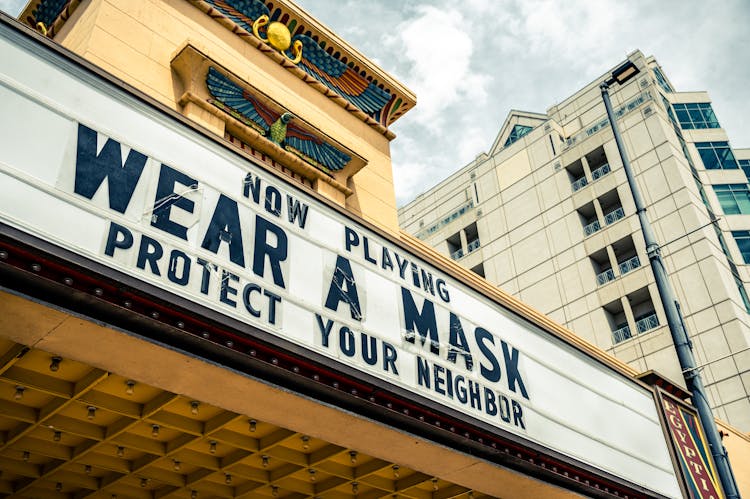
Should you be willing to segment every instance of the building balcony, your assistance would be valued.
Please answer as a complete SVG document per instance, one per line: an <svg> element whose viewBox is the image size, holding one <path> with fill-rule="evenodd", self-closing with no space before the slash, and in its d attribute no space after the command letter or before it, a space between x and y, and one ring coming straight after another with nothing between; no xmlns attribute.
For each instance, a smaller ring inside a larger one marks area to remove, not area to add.
<svg viewBox="0 0 750 499"><path fill-rule="evenodd" d="M629 327L627 325L613 331L613 338L615 344L620 343L632 337L632 335Z"/></svg>
<svg viewBox="0 0 750 499"><path fill-rule="evenodd" d="M480 241L479 239L475 239L475 240L468 243L467 249L467 253L470 253L476 250L481 246Z"/></svg>
<svg viewBox="0 0 750 499"><path fill-rule="evenodd" d="M597 285L603 285L615 279L615 275L613 269L607 269L597 275Z"/></svg>
<svg viewBox="0 0 750 499"><path fill-rule="evenodd" d="M595 181L602 177L611 171L610 165L606 163L591 172L592 176L592 180Z"/></svg>
<svg viewBox="0 0 750 499"><path fill-rule="evenodd" d="M584 226L583 229L585 236L589 236L594 233L600 230L601 226L598 220L596 220Z"/></svg>
<svg viewBox="0 0 750 499"><path fill-rule="evenodd" d="M588 182L585 176L584 176L572 182L571 184L573 192L575 192L579 190L588 184Z"/></svg>
<svg viewBox="0 0 750 499"><path fill-rule="evenodd" d="M641 264L638 256L635 256L619 264L620 275L623 275L641 266Z"/></svg>
<svg viewBox="0 0 750 499"><path fill-rule="evenodd" d="M636 328L639 333L643 333L659 326L658 318L655 313L636 321Z"/></svg>
<svg viewBox="0 0 750 499"><path fill-rule="evenodd" d="M475 239L468 243L466 250L460 248L450 254L451 258L454 260L458 260L480 248L481 244L479 239Z"/></svg>
<svg viewBox="0 0 750 499"><path fill-rule="evenodd" d="M621 219L625 217L624 209L621 207L612 211L605 215L605 221L606 225L610 225Z"/></svg>

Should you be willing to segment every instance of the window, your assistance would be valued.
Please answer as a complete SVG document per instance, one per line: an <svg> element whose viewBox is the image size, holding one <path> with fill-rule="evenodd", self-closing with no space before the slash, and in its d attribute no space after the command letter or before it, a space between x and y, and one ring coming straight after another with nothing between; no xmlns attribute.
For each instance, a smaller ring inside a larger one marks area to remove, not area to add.
<svg viewBox="0 0 750 499"><path fill-rule="evenodd" d="M677 121L672 109L670 102L664 96L660 94L661 98L662 98L662 102L666 109L669 117L674 127L677 128L678 126Z"/></svg>
<svg viewBox="0 0 750 499"><path fill-rule="evenodd" d="M744 263L750 264L750 231L732 231L732 234L736 242L742 256Z"/></svg>
<svg viewBox="0 0 750 499"><path fill-rule="evenodd" d="M672 93L673 91L672 87L667 81L660 69L657 67L652 68L657 82L662 89L667 93Z"/></svg>
<svg viewBox="0 0 750 499"><path fill-rule="evenodd" d="M713 187L718 199L724 214L750 214L750 191L747 184L725 184L721 185L714 185Z"/></svg>
<svg viewBox="0 0 750 499"><path fill-rule="evenodd" d="M705 169L735 169L739 168L734 156L727 142L701 142L695 144L704 165Z"/></svg>
<svg viewBox="0 0 750 499"><path fill-rule="evenodd" d="M504 145L505 148L518 140L530 132L534 127L516 124L512 130L509 136Z"/></svg>
<svg viewBox="0 0 750 499"><path fill-rule="evenodd" d="M686 129L696 129L721 128L713 111L710 103L689 103L685 104L675 103L673 107L677 115L681 128Z"/></svg>
<svg viewBox="0 0 750 499"><path fill-rule="evenodd" d="M738 159L737 162L739 166L743 171L750 182L750 159Z"/></svg>

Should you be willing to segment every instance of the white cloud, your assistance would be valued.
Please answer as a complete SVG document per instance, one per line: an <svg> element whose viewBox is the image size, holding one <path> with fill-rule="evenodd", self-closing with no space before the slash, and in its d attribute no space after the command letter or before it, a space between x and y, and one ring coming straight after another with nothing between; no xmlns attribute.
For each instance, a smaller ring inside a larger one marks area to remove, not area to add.
<svg viewBox="0 0 750 499"><path fill-rule="evenodd" d="M26 4L26 0L0 0L0 10L1 10L14 17L18 15Z"/></svg>
<svg viewBox="0 0 750 499"><path fill-rule="evenodd" d="M467 21L461 12L453 9L444 10L427 4L416 7L416 16L405 20L396 27L394 35L384 37L386 45L397 49L409 62L410 68L406 77L407 83L418 96L418 112L424 125L433 131L438 131L444 123L443 112L451 106L464 99L481 102L487 98L486 87L490 77L474 72L471 67L471 61L474 54L474 43L468 32Z"/></svg>

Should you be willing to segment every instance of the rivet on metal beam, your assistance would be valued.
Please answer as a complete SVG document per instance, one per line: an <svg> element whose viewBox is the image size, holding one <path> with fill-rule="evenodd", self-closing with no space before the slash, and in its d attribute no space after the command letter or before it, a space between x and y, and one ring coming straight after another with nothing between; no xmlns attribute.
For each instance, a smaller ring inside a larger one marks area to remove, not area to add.
<svg viewBox="0 0 750 499"><path fill-rule="evenodd" d="M49 370L53 372L57 372L59 369L62 358L58 356L54 356L51 358L51 362L49 366Z"/></svg>

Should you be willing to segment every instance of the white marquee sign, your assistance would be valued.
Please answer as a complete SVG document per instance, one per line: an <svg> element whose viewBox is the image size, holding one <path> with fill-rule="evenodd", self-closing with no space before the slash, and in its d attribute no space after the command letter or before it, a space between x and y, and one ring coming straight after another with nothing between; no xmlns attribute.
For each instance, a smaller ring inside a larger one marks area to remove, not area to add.
<svg viewBox="0 0 750 499"><path fill-rule="evenodd" d="M670 497L681 495L651 392L589 358L387 240L152 109L74 69L2 37L0 47L4 62L0 71L0 221L175 294L262 329L305 348L438 403Z"/></svg>

